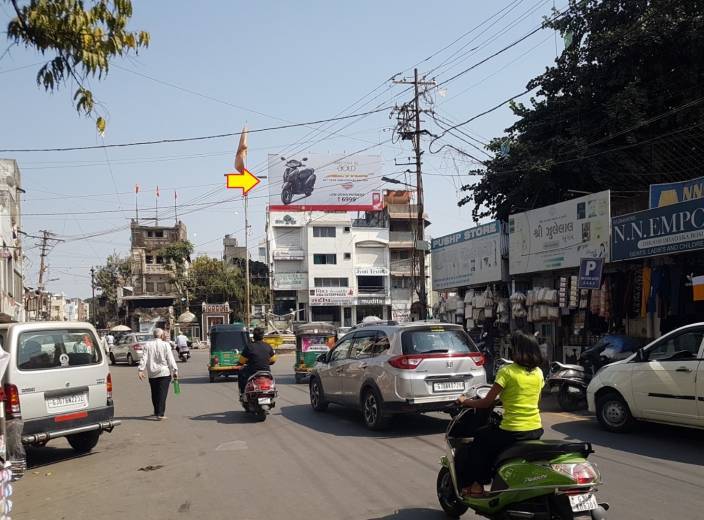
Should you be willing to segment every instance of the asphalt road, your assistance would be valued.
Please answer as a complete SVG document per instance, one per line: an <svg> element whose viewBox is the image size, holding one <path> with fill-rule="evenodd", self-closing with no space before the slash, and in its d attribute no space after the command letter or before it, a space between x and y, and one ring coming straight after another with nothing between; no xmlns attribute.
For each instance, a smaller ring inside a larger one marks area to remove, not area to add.
<svg viewBox="0 0 704 520"><path fill-rule="evenodd" d="M434 493L447 419L441 415L399 418L389 432L371 433L362 426L358 413L332 406L325 414L314 413L309 404L307 386L293 384L291 356L282 356L276 366L280 394L275 412L263 423L254 422L235 402L235 381L208 383L205 352L196 352L188 364L181 364L182 394L169 396L166 421L156 422L146 418L151 412L147 384L138 382L136 369L122 365L112 368L117 415L124 423L111 434L105 434L92 454L76 458L64 440L56 441L43 448L30 450L28 474L15 485L13 519L67 520L128 518L171 519L203 518L236 520L307 519L370 519L403 520L444 518ZM591 418L557 412L547 402L544 417L547 438L589 439L597 449L592 459L598 463L606 481L598 497L611 503L610 518L622 520L693 520L704 516L704 437L700 431L644 424L632 435L617 435L603 432Z"/></svg>

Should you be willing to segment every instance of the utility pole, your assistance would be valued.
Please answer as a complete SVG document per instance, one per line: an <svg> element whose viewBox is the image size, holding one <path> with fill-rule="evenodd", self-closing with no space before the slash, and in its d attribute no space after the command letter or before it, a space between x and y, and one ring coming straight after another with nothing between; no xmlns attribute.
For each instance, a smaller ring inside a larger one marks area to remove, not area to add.
<svg viewBox="0 0 704 520"><path fill-rule="evenodd" d="M90 270L91 276L92 299L91 302L91 320L94 326L97 326L96 316L95 312L96 308L95 293L95 270L93 265Z"/></svg>
<svg viewBox="0 0 704 520"><path fill-rule="evenodd" d="M46 259L50 250L49 247L49 242L52 241L56 243L64 241L59 239L53 238L57 235L49 231L45 230L40 230L41 236L37 236L33 237L41 240L40 251L40 264L38 284L39 298L39 314L44 318L45 290L45 280L44 275L47 270Z"/></svg>
<svg viewBox="0 0 704 520"><path fill-rule="evenodd" d="M424 216L424 203L422 173L422 163L421 134L422 134L420 114L427 111L421 108L420 103L421 93L419 87L424 86L430 87L436 85L435 81L429 81L424 78L419 79L417 67L412 79L393 80L398 84L412 84L414 89L414 98L412 105L408 103L394 109L398 116L398 125L396 129L400 135L402 140L411 140L415 152L417 215L416 214L415 237L412 264L412 270L413 282L417 292L421 308L420 319L425 320L428 314L428 303L426 285L426 276L424 234L425 221ZM418 276L415 270L416 256L418 257ZM423 248L418 255L418 248Z"/></svg>

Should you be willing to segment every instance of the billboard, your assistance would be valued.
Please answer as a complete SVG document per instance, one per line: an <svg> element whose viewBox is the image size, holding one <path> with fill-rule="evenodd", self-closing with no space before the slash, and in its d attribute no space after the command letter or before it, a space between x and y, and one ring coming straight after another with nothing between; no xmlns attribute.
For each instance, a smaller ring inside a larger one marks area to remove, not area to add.
<svg viewBox="0 0 704 520"><path fill-rule="evenodd" d="M350 305L353 305L355 298L355 292L353 288L343 287L327 287L325 288L318 288L310 289L309 302L310 306Z"/></svg>
<svg viewBox="0 0 704 520"><path fill-rule="evenodd" d="M510 275L567 268L579 267L581 258L602 258L609 262L610 226L610 191L607 190L553 205L509 216L509 269Z"/></svg>
<svg viewBox="0 0 704 520"><path fill-rule="evenodd" d="M437 238L432 240L431 258L432 270L432 289L438 291L472 285L484 284L503 280L506 276L506 270L503 258L507 251L507 242L505 226L502 222L495 221L456 233Z"/></svg>
<svg viewBox="0 0 704 520"><path fill-rule="evenodd" d="M271 211L377 211L383 209L383 199L381 186L382 156L351 155L307 154L286 157L270 154L268 158L269 206Z"/></svg>
<svg viewBox="0 0 704 520"><path fill-rule="evenodd" d="M704 249L704 197L683 202L612 218L612 259L616 261L663 255Z"/></svg>
<svg viewBox="0 0 704 520"><path fill-rule="evenodd" d="M680 182L656 184L650 185L650 209L695 199L699 199L704 197L704 177L701 177Z"/></svg>
<svg viewBox="0 0 704 520"><path fill-rule="evenodd" d="M275 272L273 279L273 290L300 290L307 289L308 281L308 277L307 273L289 272L291 273L281 273Z"/></svg>

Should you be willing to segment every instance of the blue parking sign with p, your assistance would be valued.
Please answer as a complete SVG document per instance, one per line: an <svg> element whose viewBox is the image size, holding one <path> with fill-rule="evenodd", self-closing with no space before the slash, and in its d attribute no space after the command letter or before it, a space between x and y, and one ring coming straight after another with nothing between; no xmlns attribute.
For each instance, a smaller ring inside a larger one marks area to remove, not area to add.
<svg viewBox="0 0 704 520"><path fill-rule="evenodd" d="M582 258L580 261L580 266L578 284L578 289L600 289L604 263L604 258Z"/></svg>

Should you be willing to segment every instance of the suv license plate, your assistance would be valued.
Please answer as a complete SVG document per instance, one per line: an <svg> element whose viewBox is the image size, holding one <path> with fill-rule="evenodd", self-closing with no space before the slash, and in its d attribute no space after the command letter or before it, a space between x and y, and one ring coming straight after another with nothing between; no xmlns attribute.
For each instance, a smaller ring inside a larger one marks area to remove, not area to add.
<svg viewBox="0 0 704 520"><path fill-rule="evenodd" d="M81 393L66 395L58 397L46 398L45 400L47 411L50 413L60 413L88 408L88 394L84 392Z"/></svg>
<svg viewBox="0 0 704 520"><path fill-rule="evenodd" d="M597 500L593 494L585 494L583 495L577 495L569 496L571 507L573 512L581 512L590 511L596 509L598 506Z"/></svg>
<svg viewBox="0 0 704 520"><path fill-rule="evenodd" d="M459 381L457 382L443 382L433 383L433 392L461 391L465 390L464 382Z"/></svg>
<svg viewBox="0 0 704 520"><path fill-rule="evenodd" d="M258 398L258 404L271 404L271 398Z"/></svg>

